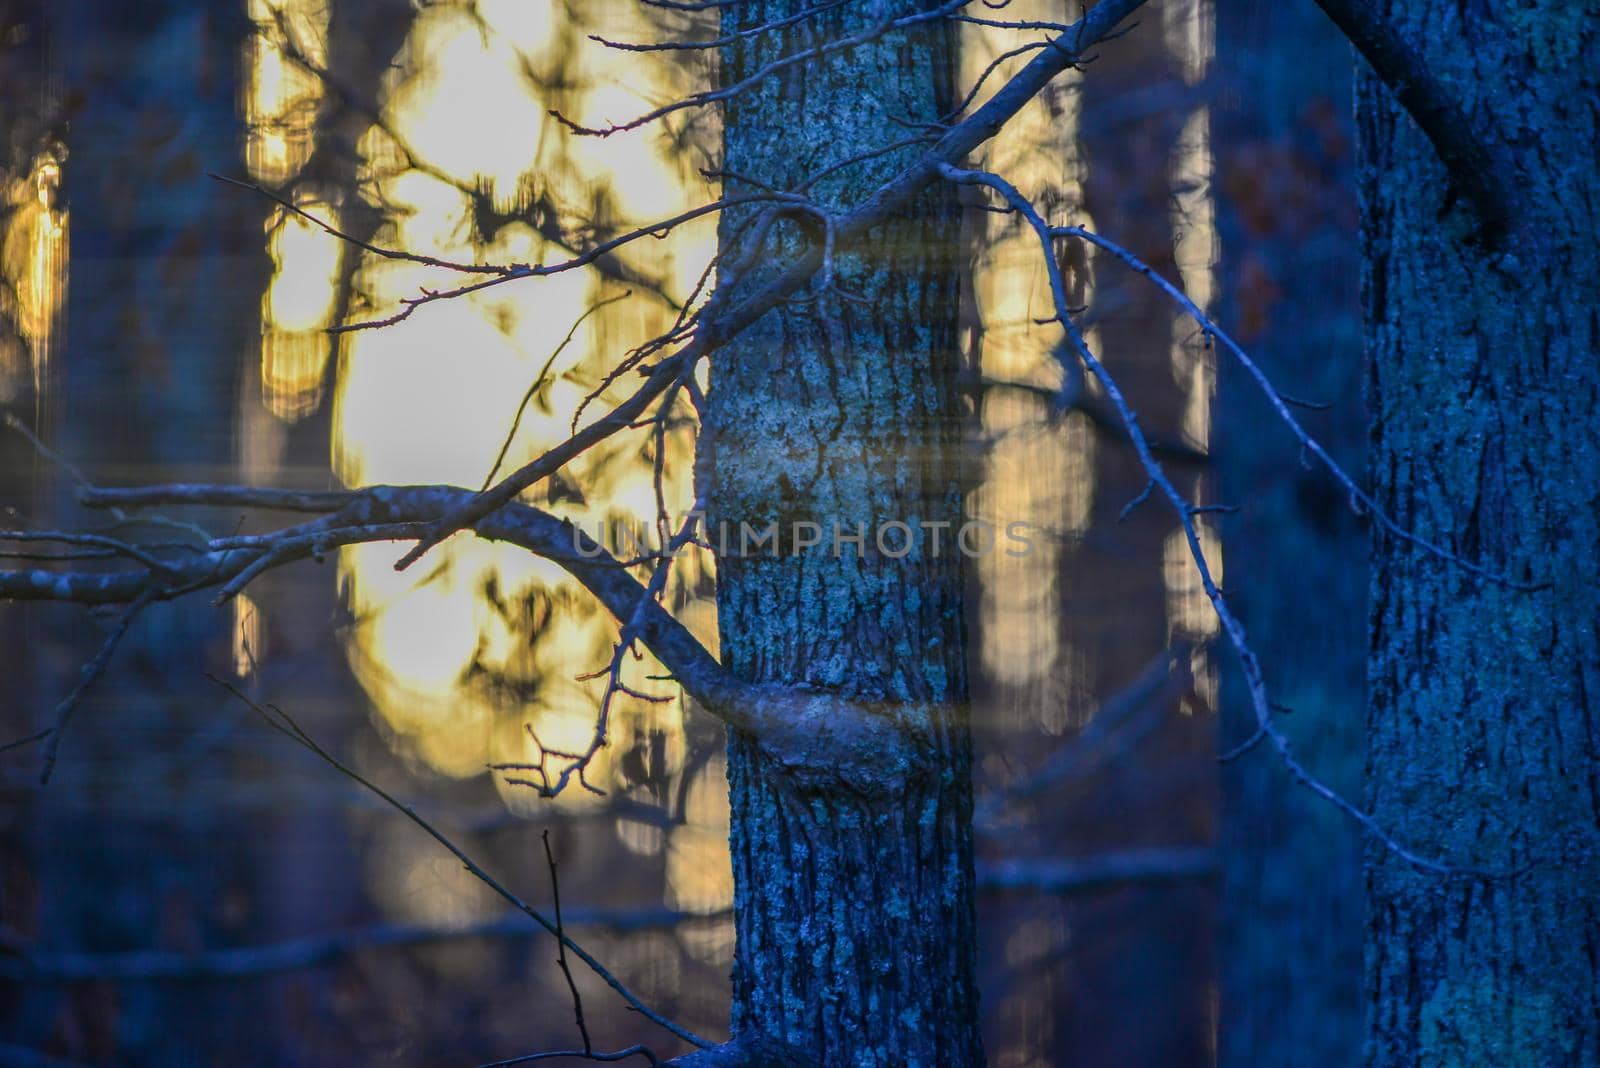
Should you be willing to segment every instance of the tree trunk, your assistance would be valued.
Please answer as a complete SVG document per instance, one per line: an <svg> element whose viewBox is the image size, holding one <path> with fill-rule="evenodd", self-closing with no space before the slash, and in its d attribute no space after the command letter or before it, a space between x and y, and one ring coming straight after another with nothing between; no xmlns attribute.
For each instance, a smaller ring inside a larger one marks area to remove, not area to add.
<svg viewBox="0 0 1600 1068"><path fill-rule="evenodd" d="M1600 88L1600 35L1593 5L1544 0L1510 7L1431 2L1377 4L1424 53L1476 123L1512 132L1501 140L1520 155L1518 230L1497 234L1479 226L1423 136L1370 74L1359 85L1373 476L1377 498L1405 528L1516 580L1549 584L1531 594L1480 579L1393 538L1376 538L1371 629L1367 796L1378 821L1413 847L1453 863L1516 873L1500 878L1425 875L1373 847L1368 863L1368 1060L1373 1066L1600 1065L1600 663L1595 600L1600 584L1600 360L1600 265L1595 244L1600 187L1593 162Z"/></svg>
<svg viewBox="0 0 1600 1068"><path fill-rule="evenodd" d="M62 428L51 443L100 482L225 478L232 465L241 340L256 337L268 263L262 242L262 206L206 177L240 170L238 57L249 27L242 5L65 0L47 9L54 73L73 108L63 172L70 223L70 276L64 338L45 388L46 421ZM52 782L33 797L27 818L40 893L37 933L40 949L97 953L260 941L264 934L258 903L241 893L268 864L256 840L242 838L214 799L220 758L191 741L218 722L216 689L201 672L226 670L230 615L193 600L150 607L130 629L103 684L90 691L64 731ZM289 1056L286 1032L265 1023L257 994L246 987L110 987L91 1003L66 988L42 985L26 989L27 1043L49 1047L54 1029L67 1059L130 1064L184 1064L228 1058L241 1065L280 1062ZM77 508L76 485L62 474L53 518L68 527L99 528L107 517ZM66 647L91 653L105 638L107 626L74 619ZM59 701L77 674L66 671L49 681ZM232 891L248 908L214 908Z"/></svg>
<svg viewBox="0 0 1600 1068"><path fill-rule="evenodd" d="M1351 48L1312 4L1220 3L1216 11L1221 104L1215 137L1226 320L1287 393L1327 403L1329 408L1300 415L1348 469L1359 469L1365 433L1360 370L1359 250L1349 236L1355 221ZM1294 782L1268 745L1220 766L1222 879L1219 966L1218 1063L1226 1068L1315 1064L1322 1068L1353 1068L1360 1056L1362 898L1360 833L1351 821ZM1222 529L1227 560L1244 562L1229 591L1277 699L1291 711L1278 718L1299 757L1349 797L1359 794L1365 645L1366 545L1359 521L1325 471L1295 464L1295 445L1254 382L1226 356L1219 358L1215 459L1220 483L1218 499L1245 505ZM1257 723L1241 676L1233 669L1223 673L1219 741L1225 751L1250 736Z"/></svg>
<svg viewBox="0 0 1600 1068"><path fill-rule="evenodd" d="M723 659L741 678L819 688L873 702L932 741L934 769L886 797L798 787L748 738L731 737L729 759L737 944L733 981L733 1031L768 1034L828 1065L975 1065L982 1061L976 1013L974 902L962 567L953 543L962 519L960 401L957 390L958 206L950 190L936 187L902 215L835 258L836 291L770 313L721 354L713 370L710 420L717 460L710 522L719 546L719 606ZM952 38L943 22L771 77L727 106L724 140L730 192L740 191L736 174L784 188L830 163L883 143L898 119L931 122L948 106ZM873 5L857 4L815 18L791 31L761 34L723 50L723 83L733 84L773 58L871 25ZM904 151L851 166L812 191L824 204L847 204L886 179L909 158ZM753 0L723 9L724 35L801 10L799 0ZM800 214L772 228L747 286L761 284L763 262L782 262L814 219ZM740 523L759 529L776 522L779 551L740 547ZM724 254L732 254L750 214L729 214L722 226ZM899 527L876 544L880 523L924 526L909 553ZM822 532L822 545L797 550L792 534L811 522ZM866 528L864 545L833 540Z"/></svg>

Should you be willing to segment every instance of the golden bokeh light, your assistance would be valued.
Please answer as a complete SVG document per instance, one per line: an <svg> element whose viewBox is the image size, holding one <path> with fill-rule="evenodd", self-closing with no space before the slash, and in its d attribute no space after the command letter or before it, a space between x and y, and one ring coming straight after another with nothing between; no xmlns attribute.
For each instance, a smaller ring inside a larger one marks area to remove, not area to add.
<svg viewBox="0 0 1600 1068"><path fill-rule="evenodd" d="M552 3L477 4L419 10L380 100L381 119L361 139L360 193L383 217L375 243L457 262L551 263L570 258L573 247L680 211L716 195L664 130L649 129L600 143L573 136L548 111L639 110L656 94L682 91L681 65L612 52L584 39L592 31L649 33L634 4L595 5L576 16ZM623 254L634 295L585 313L631 288L593 267L494 287L464 298L432 302L394 326L345 334L333 396L333 463L343 483L483 483L504 446L503 475L567 437L581 402L596 393L582 419L597 418L625 394L626 383L602 390L605 373L630 350L668 327L714 247L715 222L708 220ZM605 682L579 678L606 665L617 634L616 621L560 569L517 549L457 536L403 574L391 568L401 546L353 546L341 555L340 580L353 616L348 653L356 674L395 741L445 775L480 775L487 763L539 762L541 749L583 751L593 733ZM603 524L650 530L657 512L651 434L637 433L608 441L577 460L562 479L530 490L530 499L594 532ZM628 785L623 756L640 739L657 738L670 775L684 760L683 708L648 656L624 665L629 686L674 698L663 705L620 696L612 704L609 746L599 752L584 778L608 792ZM458 286L463 277L444 269L363 254L355 269L352 320L386 317L422 290ZM315 285L269 296L270 315L294 316L293 329L329 313L334 257L292 221L278 230L279 278L293 257ZM699 634L715 639L706 560L690 555L678 561L666 600ZM693 432L686 424L667 433L663 497L670 515L688 509ZM507 779L495 780L512 811L602 803L575 783L552 803ZM726 866L726 841L709 855L696 848L697 865Z"/></svg>
<svg viewBox="0 0 1600 1068"><path fill-rule="evenodd" d="M307 65L319 69L326 66L327 37L331 0L249 0L247 10L256 30L247 43L245 68L244 109L247 131L245 155L247 169L254 178L270 186L279 186L298 173L312 154L315 117L324 95L323 83Z"/></svg>
<svg viewBox="0 0 1600 1068"><path fill-rule="evenodd" d="M979 559L982 664L986 675L1012 687L1043 684L1071 662L1054 621L1061 602L1062 559L1070 540L1089 528L1095 487L1094 439L1077 416L1058 417L1051 398L1063 381L1056 350L1061 330L1037 322L1056 315L1036 236L1011 217L986 215L973 281L977 318L981 327L980 374L988 385L980 410L980 432L988 453L981 480L969 497L969 513L1003 530L1014 521L1032 527L1032 545L1026 557L994 552ZM983 166L1000 174L1046 211L1053 225L1094 225L1083 205L1084 164L1078 139L1080 74L1070 72L1028 104L981 151ZM1015 31L969 24L962 27L960 84L971 85L995 59L1020 41ZM1010 708L1050 730L1059 729L1063 702L1046 701ZM1008 7L1006 20L1055 19L1060 5L1039 0L1020 0ZM990 78L983 93L991 92L1032 55L1007 60ZM1085 304L1093 296L1094 280L1086 267L1071 278Z"/></svg>
<svg viewBox="0 0 1600 1068"><path fill-rule="evenodd" d="M232 642L232 657L234 673L241 678L252 674L256 669L261 653L262 620L259 607L255 601L246 594L240 593L233 599Z"/></svg>
<svg viewBox="0 0 1600 1068"><path fill-rule="evenodd" d="M1188 116L1173 151L1170 174L1174 257L1184 292L1203 310L1210 310L1214 299L1218 240L1216 232L1214 199L1211 188L1212 168L1208 108L1198 107ZM1211 410L1215 387L1215 350L1193 319L1178 309L1173 310L1171 366L1175 382L1182 388L1186 399L1181 428L1186 443L1203 452L1209 451L1211 434Z"/></svg>
<svg viewBox="0 0 1600 1068"><path fill-rule="evenodd" d="M261 383L263 402L278 417L292 421L314 412L319 402L329 353L338 342L326 332L334 316L341 259L346 252L339 239L299 216L280 208L270 216L268 249L273 265L272 280L262 302ZM332 205L304 198L298 206L334 226L339 219Z"/></svg>
<svg viewBox="0 0 1600 1068"><path fill-rule="evenodd" d="M1174 260L1184 292L1205 312L1212 311L1217 289L1216 271L1218 248L1209 108L1201 104L1190 111L1173 148L1169 168L1171 226L1174 236ZM1167 592L1169 632L1197 641L1190 654L1191 694L1183 697L1182 710L1192 713L1217 709L1219 678L1214 658L1203 641L1217 635L1219 625L1182 532L1174 531L1166 540L1164 574ZM1169 365L1175 382L1184 392L1181 432L1186 443L1204 454L1211 450L1212 409L1216 386L1216 349L1190 316L1174 308ZM1164 40L1188 85L1199 83L1209 69L1215 48L1212 7L1201 0L1179 0L1163 9ZM1196 528L1207 564L1220 589L1222 581L1223 545L1212 524L1201 522Z"/></svg>
<svg viewBox="0 0 1600 1068"><path fill-rule="evenodd" d="M35 397L41 392L50 360L55 326L66 297L68 214L59 203L62 175L60 153L48 149L37 156L27 172L17 175L0 187L8 205L0 235L0 265L6 284L0 291L0 318L10 326L0 337L0 402L10 401L30 386Z"/></svg>

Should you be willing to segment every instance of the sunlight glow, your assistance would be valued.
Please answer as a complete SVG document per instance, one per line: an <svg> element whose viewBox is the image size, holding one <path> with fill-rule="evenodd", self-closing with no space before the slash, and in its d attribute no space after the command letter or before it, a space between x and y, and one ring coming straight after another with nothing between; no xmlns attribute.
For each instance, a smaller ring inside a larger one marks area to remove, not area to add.
<svg viewBox="0 0 1600 1068"><path fill-rule="evenodd" d="M1217 290L1215 271L1218 254L1209 109L1201 105L1190 112L1174 146L1169 171L1174 258L1184 292L1205 312L1212 312ZM1216 349L1190 317L1174 310L1170 362L1174 381L1185 393L1181 430L1186 443L1203 452L1211 451L1212 409L1216 387ZM1170 633L1196 639L1212 638L1220 628L1180 531L1167 538L1165 572ZM1197 84L1208 72L1215 48L1212 6L1202 0L1178 0L1162 8L1166 44L1188 84ZM1217 708L1219 680L1214 659L1202 643L1191 651L1192 696L1186 695L1180 705L1189 714ZM1197 526L1204 554L1219 587L1222 581L1223 547L1211 524Z"/></svg>
<svg viewBox="0 0 1600 1068"><path fill-rule="evenodd" d="M277 416L290 422L311 413L318 406L328 355L338 342L325 331L332 321L343 248L341 241L304 219L279 208L269 220L269 254L275 268L262 305L262 389L264 404ZM303 198L300 207L334 226L339 217L331 205Z"/></svg>
<svg viewBox="0 0 1600 1068"><path fill-rule="evenodd" d="M1159 7L1165 46L1178 62L1185 82L1194 86L1206 76L1215 50L1215 14L1211 3L1206 0L1170 0Z"/></svg>
<svg viewBox="0 0 1600 1068"><path fill-rule="evenodd" d="M1182 635L1192 639L1210 638L1218 632L1219 624L1203 586L1201 576L1193 559L1183 531L1175 529L1166 539L1164 553L1164 571L1167 594L1169 627L1174 636ZM1220 542L1212 525L1197 518L1196 531L1212 577L1220 588L1223 582Z"/></svg>
<svg viewBox="0 0 1600 1068"><path fill-rule="evenodd" d="M248 14L258 29L247 44L245 102L245 116L249 129L246 146L246 164L252 177L276 187L298 173L312 154L314 121L324 91L321 81L305 64L318 68L325 67L330 0L248 0Z"/></svg>
<svg viewBox="0 0 1600 1068"><path fill-rule="evenodd" d="M253 673L259 661L261 650L262 623L257 602L242 592L233 599L232 654L235 675L242 678Z"/></svg>
<svg viewBox="0 0 1600 1068"><path fill-rule="evenodd" d="M0 403L16 398L30 380L35 398L41 393L51 354L55 324L66 297L68 216L60 205L61 161L54 151L44 151L34 160L31 169L0 188L9 206L0 236L0 268L6 285L0 288L0 319L8 322L15 337L0 334Z"/></svg>
<svg viewBox="0 0 1600 1068"><path fill-rule="evenodd" d="M627 118L683 82L680 64L612 53L584 39L588 32L647 34L635 4L587 4L577 16L551 1L430 6L418 13L380 100L381 119L361 137L360 195L383 216L374 243L456 261L552 263L571 257L573 246L671 214L716 195L683 151L658 129L600 141L573 137L547 111L619 110ZM341 587L357 623L350 630L349 660L395 742L446 775L475 776L490 762L538 762L540 748L584 750L593 730L604 681L576 678L605 666L617 633L615 621L561 570L523 551L462 536L452 539L406 573L392 571L399 545L352 546L340 556ZM482 483L505 444L504 475L563 439L579 406L626 351L670 326L675 309L659 294L641 290L574 325L586 309L626 288L590 267L429 304L399 325L345 334L333 399L333 465L343 483ZM603 444L570 465L570 478L533 488L529 499L594 531L605 521L648 528L657 510L649 435L637 432ZM588 781L608 790L627 784L624 756L639 738L658 736L668 775L684 760L683 707L621 697L613 702L609 743L589 768ZM329 313L338 259L287 222L274 235L281 265L296 257L304 289L269 293L267 314L287 329L318 328ZM388 316L423 289L459 286L460 274L364 254L356 265L349 322ZM708 221L625 253L626 267L675 299L683 299L714 246L715 222ZM698 633L715 641L708 558L681 559L665 600ZM686 427L668 433L663 493L671 515L689 506L692 438ZM575 784L553 803L497 777L496 786L513 812L539 805L590 806L598 799ZM668 855L693 854L692 868L726 866L726 836L715 856L691 844L693 831L666 844ZM624 669L630 686L669 696L675 688L649 678L663 670L648 656ZM623 394L609 388L594 399L584 419L599 417ZM636 834L629 844L644 851L663 848ZM542 383L518 408L548 363Z"/></svg>
<svg viewBox="0 0 1600 1068"><path fill-rule="evenodd" d="M1216 295L1215 269L1218 242L1211 185L1212 173L1208 109L1201 107L1191 112L1174 148L1171 169L1174 256L1184 291L1201 309L1209 311ZM1171 363L1174 380L1185 389L1186 400L1182 428L1187 443L1203 451L1209 451L1211 402L1215 391L1215 352L1191 317L1174 310Z"/></svg>
<svg viewBox="0 0 1600 1068"><path fill-rule="evenodd" d="M667 870L669 892L667 905L686 911L703 914L731 907L733 900L732 874L727 858L729 819L725 773L721 757L708 762L694 780L686 800L684 825L673 830L668 845Z"/></svg>
<svg viewBox="0 0 1600 1068"><path fill-rule="evenodd" d="M980 411L982 439L988 450L982 481L969 497L969 512L1001 527L1018 520L1036 527L1031 553L1023 558L994 552L978 561L983 665L990 677L1012 686L1041 685L1053 679L1071 661L1055 621L1061 602L1062 561L1070 540L1089 528L1095 487L1094 442L1078 416L1054 417L1050 397L1060 386L1062 372L1054 351L1061 330L1036 323L1055 314L1036 238L1011 217L982 216L984 257L975 266L973 288L981 334L980 369L987 384ZM983 149L983 165L1005 176L1046 211L1054 224L1094 225L1082 205L1085 167L1079 143L1079 75L1071 74L1029 104ZM965 25L961 45L961 84L970 85L997 55L1018 43L1013 31ZM1065 702L1047 700L1016 707L1050 730L1060 730ZM1019 0L1007 9L1008 20L1058 18L1058 4ZM1094 280L1087 266L1073 270L1074 299L1085 303L1093 296ZM1010 59L986 84L990 92L1030 57Z"/></svg>

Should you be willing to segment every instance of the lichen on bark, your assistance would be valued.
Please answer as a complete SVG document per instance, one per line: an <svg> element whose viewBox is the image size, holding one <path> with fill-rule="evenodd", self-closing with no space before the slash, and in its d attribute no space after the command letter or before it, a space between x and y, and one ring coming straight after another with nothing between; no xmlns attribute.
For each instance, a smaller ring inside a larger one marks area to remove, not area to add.
<svg viewBox="0 0 1600 1068"><path fill-rule="evenodd" d="M1375 851L1368 856L1368 1063L1373 1066L1600 1065L1600 667L1594 592L1600 585L1600 421L1599 263L1594 240L1600 185L1593 165L1600 38L1594 19L1571 20L1579 6L1547 0L1507 9L1439 2L1375 5L1423 50L1439 76L1458 90L1483 134L1515 149L1521 183L1516 231L1491 245L1423 137L1370 74L1359 85L1373 482L1376 498L1404 527L1518 581L1547 584L1531 593L1473 577L1394 539L1375 539L1372 591L1367 796L1376 818L1408 844L1454 863L1506 873L1497 878L1427 876Z"/></svg>
<svg viewBox="0 0 1600 1068"><path fill-rule="evenodd" d="M717 356L711 378L708 426L717 447L711 525L817 523L830 536L814 550L721 554L718 599L723 661L748 682L796 684L876 704L928 742L932 766L894 797L865 798L847 791L798 791L752 741L733 732L729 760L737 945L733 982L733 1030L771 1034L829 1065L973 1065L983 1060L977 1028L970 780L961 560L949 547L935 558L927 538L902 559L847 545L834 552L833 524L849 532L891 521L960 524L962 515L957 319L959 209L952 191L938 186L834 259L835 290L773 310ZM782 188L831 163L882 144L897 121L930 122L949 106L952 36L942 20L770 78L725 107L725 169ZM874 4L836 7L787 31L754 35L723 49L723 84L732 84L771 59L869 26ZM847 204L871 192L914 158L910 148L851 166L812 191L824 206ZM776 225L740 290L763 282L762 263L782 263L814 222L800 215ZM724 36L800 10L795 2L754 0L723 9ZM734 247L751 214L731 211L721 224L725 251Z"/></svg>

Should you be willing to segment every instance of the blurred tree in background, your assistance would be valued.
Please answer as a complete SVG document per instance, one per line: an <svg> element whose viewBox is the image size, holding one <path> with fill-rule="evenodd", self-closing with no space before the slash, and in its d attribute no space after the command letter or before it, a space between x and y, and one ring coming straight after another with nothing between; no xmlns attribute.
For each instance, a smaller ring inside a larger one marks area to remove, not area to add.
<svg viewBox="0 0 1600 1068"><path fill-rule="evenodd" d="M1309 426L1347 469L1360 470L1365 441L1359 300L1360 250L1351 237L1356 221L1353 59L1350 46L1313 4L1222 4L1218 6L1218 178L1225 318L1285 389L1323 408L1304 413ZM1218 960L1220 973L1219 1064L1355 1066L1361 1050L1361 836L1356 826L1284 775L1273 754L1261 746L1221 764L1219 838L1222 872ZM1215 405L1219 498L1250 503L1222 527L1227 556L1249 570L1230 590L1281 705L1281 725L1302 758L1348 797L1359 794L1364 703L1365 541L1359 520L1325 472L1288 459L1289 437L1241 366L1223 360ZM1257 727L1243 678L1232 670L1223 674L1219 748L1225 754L1251 737Z"/></svg>

